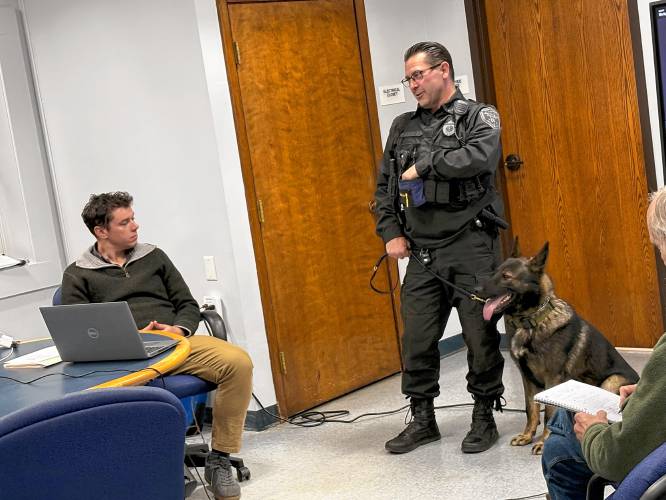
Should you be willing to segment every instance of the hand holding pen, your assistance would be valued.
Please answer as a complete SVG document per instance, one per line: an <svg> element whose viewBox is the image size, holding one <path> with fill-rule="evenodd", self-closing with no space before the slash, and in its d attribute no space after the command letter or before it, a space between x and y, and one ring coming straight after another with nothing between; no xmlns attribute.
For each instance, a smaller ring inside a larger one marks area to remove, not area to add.
<svg viewBox="0 0 666 500"><path fill-rule="evenodd" d="M620 391L619 412L621 413L624 409L626 405L628 398L636 391L637 384L630 384L632 385L627 385L620 387L619 393Z"/></svg>

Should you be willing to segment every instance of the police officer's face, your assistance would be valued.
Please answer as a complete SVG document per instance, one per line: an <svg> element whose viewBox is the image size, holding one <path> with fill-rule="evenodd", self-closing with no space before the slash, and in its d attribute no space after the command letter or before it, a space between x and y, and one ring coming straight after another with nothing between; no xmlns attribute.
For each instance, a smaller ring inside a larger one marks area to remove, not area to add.
<svg viewBox="0 0 666 500"><path fill-rule="evenodd" d="M412 77L409 82L410 89L420 106L426 109L435 110L439 108L450 97L452 84L449 84L449 65L445 61L436 67L432 68L428 61L425 53L419 53L409 58L405 63L405 78Z"/></svg>

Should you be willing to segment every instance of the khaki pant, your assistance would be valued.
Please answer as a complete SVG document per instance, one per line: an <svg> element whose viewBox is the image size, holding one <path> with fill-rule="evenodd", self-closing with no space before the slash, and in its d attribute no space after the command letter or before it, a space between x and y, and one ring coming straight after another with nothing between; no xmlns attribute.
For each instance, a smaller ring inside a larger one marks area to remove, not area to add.
<svg viewBox="0 0 666 500"><path fill-rule="evenodd" d="M195 335L188 338L191 348L191 352L182 365L169 374L182 374L194 375L217 385L213 409L212 448L218 451L232 453L239 452L246 413L252 393L252 374L253 364L248 354L242 349L218 338L201 335Z"/></svg>

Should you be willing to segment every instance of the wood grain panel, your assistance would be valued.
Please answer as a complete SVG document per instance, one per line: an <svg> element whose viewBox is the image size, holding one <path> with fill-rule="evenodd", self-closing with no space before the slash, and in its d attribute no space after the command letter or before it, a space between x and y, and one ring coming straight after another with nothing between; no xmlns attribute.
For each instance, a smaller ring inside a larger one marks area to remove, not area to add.
<svg viewBox="0 0 666 500"><path fill-rule="evenodd" d="M551 243L548 270L554 278L557 294L571 302L577 310L603 331L616 345L651 347L662 332L662 318L655 266L655 255L646 231L647 186L626 0L574 0L565 2L526 0L487 0L484 5L488 24L488 34L497 103L503 122L503 146L505 154L518 153L525 163L519 171L502 170L502 180L510 208L512 232L520 237L525 254L536 252L547 239Z"/></svg>
<svg viewBox="0 0 666 500"><path fill-rule="evenodd" d="M237 69L256 197L262 203L265 222L261 226L271 304L279 350L287 363L282 385L288 414L303 410L398 371L400 366L393 310L390 298L373 294L368 287L369 270L383 250L382 242L374 235L374 221L367 204L373 197L376 162L353 1L320 0L308 2L280 2L228 5L231 31L241 53Z"/></svg>

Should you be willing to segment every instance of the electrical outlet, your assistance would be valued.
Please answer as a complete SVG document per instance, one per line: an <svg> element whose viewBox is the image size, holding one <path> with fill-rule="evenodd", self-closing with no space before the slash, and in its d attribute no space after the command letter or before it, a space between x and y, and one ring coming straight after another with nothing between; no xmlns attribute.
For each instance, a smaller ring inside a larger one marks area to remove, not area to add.
<svg viewBox="0 0 666 500"><path fill-rule="evenodd" d="M211 296L203 296L203 304L212 305L215 307L215 311L222 317L224 317L222 306L221 298L217 296L209 295Z"/></svg>

